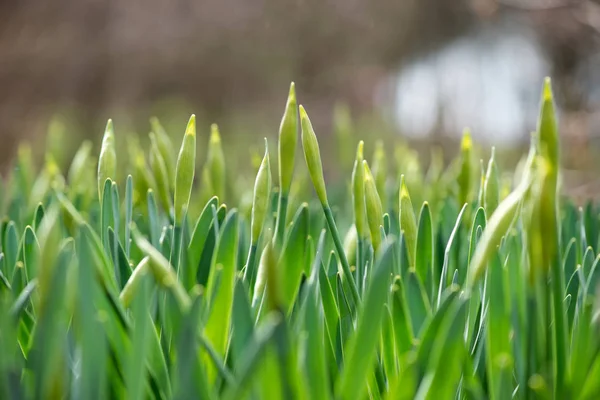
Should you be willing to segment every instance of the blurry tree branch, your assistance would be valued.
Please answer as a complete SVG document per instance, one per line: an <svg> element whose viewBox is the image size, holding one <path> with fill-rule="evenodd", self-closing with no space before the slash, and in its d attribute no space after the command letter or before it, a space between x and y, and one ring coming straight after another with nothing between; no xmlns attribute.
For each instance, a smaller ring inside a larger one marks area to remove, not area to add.
<svg viewBox="0 0 600 400"><path fill-rule="evenodd" d="M509 7L525 10L535 11L555 9L569 7L583 3L588 0L494 0L498 3L504 6Z"/></svg>

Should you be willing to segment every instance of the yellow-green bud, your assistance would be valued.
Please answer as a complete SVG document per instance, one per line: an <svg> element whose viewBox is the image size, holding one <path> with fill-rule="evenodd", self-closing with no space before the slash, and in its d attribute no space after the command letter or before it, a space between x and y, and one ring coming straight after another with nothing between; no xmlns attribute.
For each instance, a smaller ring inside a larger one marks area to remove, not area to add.
<svg viewBox="0 0 600 400"><path fill-rule="evenodd" d="M372 175L366 160L363 161L364 175L364 181L365 203L368 224L371 235L371 240L374 251L377 251L382 241L380 228L383 223L383 213L380 198Z"/></svg>
<svg viewBox="0 0 600 400"><path fill-rule="evenodd" d="M527 202L527 206L523 214L523 224L527 233L527 247L529 259L529 280L530 284L534 284L540 276L544 276L549 266L544 261L544 249L547 241L543 239L545 235L542 230L541 211L541 200L543 182L546 178L548 170L547 166L548 164L544 158L538 155L531 164L529 176L535 176L535 181L526 196Z"/></svg>
<svg viewBox="0 0 600 400"><path fill-rule="evenodd" d="M285 110L280 124L279 133L278 160L280 192L285 196L289 193L290 187L292 180L294 169L295 154L296 150L298 129L298 113L294 81L292 82L290 88Z"/></svg>
<svg viewBox="0 0 600 400"><path fill-rule="evenodd" d="M460 171L458 176L459 192L459 201L461 206L465 203L469 202L471 193L472 183L472 141L470 131L467 127L463 133L461 144Z"/></svg>
<svg viewBox="0 0 600 400"><path fill-rule="evenodd" d="M98 165L98 172L97 176L98 180L98 191L100 201L103 195L103 190L106 179L110 178L115 181L117 164L115 146L115 138L114 134L113 123L111 119L109 119L106 126L102 142Z"/></svg>
<svg viewBox="0 0 600 400"><path fill-rule="evenodd" d="M34 179L34 166L32 154L31 147L28 143L24 143L19 145L18 152L18 159L19 171L18 169L19 182L24 195L28 195L32 187Z"/></svg>
<svg viewBox="0 0 600 400"><path fill-rule="evenodd" d="M344 239L344 251L348 260L349 266L356 266L358 239L357 232L354 224L350 226L350 227Z"/></svg>
<svg viewBox="0 0 600 400"><path fill-rule="evenodd" d="M48 128L48 133L47 137L46 142L47 153L51 154L55 160L59 163L64 162L66 153L65 151L66 147L63 145L66 139L67 129L64 119L54 116L50 122Z"/></svg>
<svg viewBox="0 0 600 400"><path fill-rule="evenodd" d="M128 144L128 151L129 157L133 164L135 177L134 182L134 204L145 204L147 197L147 193L149 189L155 191L157 187L157 184L147 165L146 156L139 146L136 136L127 136Z"/></svg>
<svg viewBox="0 0 600 400"><path fill-rule="evenodd" d="M174 195L174 210L175 224L179 225L182 221L184 209L187 209L191 194L195 171L196 145L196 126L195 115L192 115L189 120L182 143L177 162L176 171L176 177Z"/></svg>
<svg viewBox="0 0 600 400"><path fill-rule="evenodd" d="M175 163L174 150L172 142L170 138L165 130L156 117L152 117L150 120L151 127L156 136L157 145L164 162L170 183L175 181Z"/></svg>
<svg viewBox="0 0 600 400"><path fill-rule="evenodd" d="M214 193L221 201L224 201L226 180L225 175L225 161L219 130L217 124L211 124L211 132L208 149L207 164L211 179L211 182Z"/></svg>
<svg viewBox="0 0 600 400"><path fill-rule="evenodd" d="M70 186L76 187L81 180L84 173L85 168L87 167L88 159L92 149L92 144L89 140L85 140L81 145L77 151L74 157L69 168L67 176Z"/></svg>
<svg viewBox="0 0 600 400"><path fill-rule="evenodd" d="M500 243L503 236L507 233L517 214L522 200L532 185L532 180L528 180L523 182L501 202L495 212L488 221L475 250L473 257L469 266L467 286L468 284L470 289L482 275L489 260Z"/></svg>
<svg viewBox="0 0 600 400"><path fill-rule="evenodd" d="M271 173L267 140L265 137L265 154L260 165L256 178L254 189L254 194L252 206L251 229L251 243L253 244L257 243L260 235L269 206L271 186Z"/></svg>
<svg viewBox="0 0 600 400"><path fill-rule="evenodd" d="M165 162L159 149L156 136L152 131L149 135L151 140L150 157L150 165L154 174L155 180L157 184L157 190L159 197L164 209L168 213L171 208L172 204L170 189L170 183L166 167Z"/></svg>
<svg viewBox="0 0 600 400"><path fill-rule="evenodd" d="M372 172L378 192L382 200L382 207L385 208L385 184L387 173L387 169L386 160L383 141L378 140L375 145L375 149L373 157L372 168Z"/></svg>
<svg viewBox="0 0 600 400"><path fill-rule="evenodd" d="M539 161L539 151L538 147L537 138L538 137L536 133L532 133L531 136L530 148L526 158L523 161L521 168L520 178L520 182L524 182L532 179Z"/></svg>
<svg viewBox="0 0 600 400"><path fill-rule="evenodd" d="M215 192L212 185L212 181L208 167L206 165L202 168L201 177L202 203L206 203L211 197L213 197Z"/></svg>
<svg viewBox="0 0 600 400"><path fill-rule="evenodd" d="M145 256L135 267L129 279L123 288L119 296L121 302L125 308L129 308L129 307L138 291L141 283L144 276L148 276L150 272L150 256Z"/></svg>
<svg viewBox="0 0 600 400"><path fill-rule="evenodd" d="M548 167L552 168L549 173L557 173L559 164L559 139L556 121L550 78L545 78L542 96L541 107L538 123L539 150L541 155L549 161Z"/></svg>
<svg viewBox="0 0 600 400"><path fill-rule="evenodd" d="M272 282L272 278L268 277L275 271L277 264L277 257L271 240L267 240L265 248L263 249L259 263L257 275L254 287L252 306L255 307L263 295L267 281ZM277 297L277 288L273 291Z"/></svg>
<svg viewBox="0 0 600 400"><path fill-rule="evenodd" d="M485 202L484 199L485 180L486 176L485 170L484 163L482 159L480 159L480 183L478 197L478 207L483 207Z"/></svg>
<svg viewBox="0 0 600 400"><path fill-rule="evenodd" d="M423 175L419 161L420 157L419 153L415 150L410 150L405 152L404 159L404 167L400 170L403 170L407 184L411 189L413 198L419 199L422 195L423 189ZM420 204L420 201L415 202Z"/></svg>
<svg viewBox="0 0 600 400"><path fill-rule="evenodd" d="M358 145L352 175L352 196L354 212L354 218L357 235L361 238L365 238L368 234L366 224L365 206L364 187L364 181L363 150L364 144L361 140Z"/></svg>
<svg viewBox="0 0 600 400"><path fill-rule="evenodd" d="M405 183L404 174L401 177L401 184L399 198L400 228L403 232L408 254L409 266L414 268L415 264L416 250L417 228L416 219L413 208L408 189Z"/></svg>
<svg viewBox="0 0 600 400"><path fill-rule="evenodd" d="M38 309L36 310L38 315L42 315L49 304L49 298L52 294L51 290L52 279L56 270L57 262L57 256L60 246L61 235L58 220L60 211L58 205L51 205L47 210L43 218L37 231L37 236L40 247L40 255L37 280L38 280L38 296L36 296ZM63 246L69 242L72 247L72 239L64 242Z"/></svg>
<svg viewBox="0 0 600 400"><path fill-rule="evenodd" d="M541 182L540 203L540 228L542 233L549 239L544 241L543 251L544 265L548 267L558 251L557 244L558 231L557 204L558 177L559 161L559 139L552 94L550 83L550 79L546 78L544 84L541 108L538 125L539 150L543 160L543 168L545 173Z"/></svg>
<svg viewBox="0 0 600 400"><path fill-rule="evenodd" d="M333 124L338 146L338 161L344 165L348 162L352 162L349 158L351 155L351 143L352 123L350 110L347 104L337 103L334 108L334 113Z"/></svg>
<svg viewBox="0 0 600 400"><path fill-rule="evenodd" d="M439 178L442 172L444 163L443 152L442 147L435 147L431 149L431 159L429 168L428 168L426 180L429 182L436 182Z"/></svg>
<svg viewBox="0 0 600 400"><path fill-rule="evenodd" d="M484 207L487 215L492 215L498 205L500 196L500 186L498 169L495 158L495 149L493 146L492 149L491 156L488 165L485 179L484 192Z"/></svg>
<svg viewBox="0 0 600 400"><path fill-rule="evenodd" d="M327 197L319 148L318 141L310 121L304 107L299 105L302 131L302 140L304 155L312 182L318 197L322 205L327 206L328 202Z"/></svg>

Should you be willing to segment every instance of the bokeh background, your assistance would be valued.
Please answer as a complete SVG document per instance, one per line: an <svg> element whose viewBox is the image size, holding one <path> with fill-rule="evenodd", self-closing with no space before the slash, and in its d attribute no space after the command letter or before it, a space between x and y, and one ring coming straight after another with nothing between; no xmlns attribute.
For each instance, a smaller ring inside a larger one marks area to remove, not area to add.
<svg viewBox="0 0 600 400"><path fill-rule="evenodd" d="M98 144L108 117L113 118L118 138L133 132L143 136L150 130L148 118L156 114L172 136L179 138L191 113L197 113L200 143L207 141L211 122L219 123L226 148L243 158L253 146L262 146L261 137L275 138L290 81L296 82L299 101L308 109L326 156L337 149L334 140L334 111L345 105L352 116L354 133L359 137L399 136L411 142L426 158L432 145L454 150L464 126L470 127L475 141L487 147L491 142L506 151L505 168L518 159L535 125L543 76L551 76L560 116L566 183L570 190L581 194L598 193L597 175L600 123L600 0L297 0L293 1L271 0L56 0L49 2L24 0L0 2L0 171L7 168L20 141L28 140L41 149L49 130L64 131L63 140L52 145L71 155L84 137Z"/></svg>

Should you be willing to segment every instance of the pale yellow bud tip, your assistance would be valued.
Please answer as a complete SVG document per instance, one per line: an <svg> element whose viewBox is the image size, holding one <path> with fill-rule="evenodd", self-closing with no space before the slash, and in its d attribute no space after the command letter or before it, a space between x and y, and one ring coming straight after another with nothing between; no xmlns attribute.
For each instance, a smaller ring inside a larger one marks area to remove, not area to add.
<svg viewBox="0 0 600 400"><path fill-rule="evenodd" d="M210 142L213 143L220 143L221 141L219 129L217 124L213 123L211 126L211 133Z"/></svg>
<svg viewBox="0 0 600 400"><path fill-rule="evenodd" d="M304 105L299 105L299 111L301 120L304 121L308 120L308 116L303 106Z"/></svg>
<svg viewBox="0 0 600 400"><path fill-rule="evenodd" d="M400 193L400 197L409 197L409 195L407 187L405 183L404 173L401 176L401 184Z"/></svg>
<svg viewBox="0 0 600 400"><path fill-rule="evenodd" d="M552 101L552 99L551 78L547 76L544 80L543 97L544 101Z"/></svg>
<svg viewBox="0 0 600 400"><path fill-rule="evenodd" d="M461 148L464 150L468 150L472 148L472 142L471 133L469 128L465 128L463 132L463 135L461 144Z"/></svg>
<svg viewBox="0 0 600 400"><path fill-rule="evenodd" d="M195 114L192 114L189 120L187 125L185 134L188 135L195 136L196 134L196 119Z"/></svg>
<svg viewBox="0 0 600 400"><path fill-rule="evenodd" d="M358 142L356 158L361 161L364 157L363 148L364 150L364 143L362 140Z"/></svg>
<svg viewBox="0 0 600 400"><path fill-rule="evenodd" d="M367 182L373 180L373 178L371 174L370 168L369 168L367 160L363 160L363 166L365 174L364 177L364 182Z"/></svg>

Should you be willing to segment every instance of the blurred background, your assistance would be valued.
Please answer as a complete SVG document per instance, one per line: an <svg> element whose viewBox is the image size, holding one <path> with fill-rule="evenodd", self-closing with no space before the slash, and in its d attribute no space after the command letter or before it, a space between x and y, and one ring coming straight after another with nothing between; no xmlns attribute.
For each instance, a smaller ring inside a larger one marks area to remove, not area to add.
<svg viewBox="0 0 600 400"><path fill-rule="evenodd" d="M596 0L294 0L201 0L56 0L49 2L24 0L0 2L0 171L8 166L20 140L42 145L49 130L65 131L64 140L52 144L71 156L83 138L90 138L98 146L107 118L113 118L118 139L132 132L145 136L150 129L148 118L156 115L178 143L190 113L198 114L199 142L205 147L212 122L218 122L226 149L229 142L243 150L262 146L261 136L275 139L290 82L295 80L299 99L313 120L325 157L335 150L333 118L342 103L349 109L356 137L400 136L412 144L427 158L432 145L456 149L463 127L470 127L475 141L487 147L492 143L505 150L508 158L500 161L504 168L517 161L535 126L543 76L551 76L559 111L566 182L577 193L596 192L597 158L600 129L600 1ZM509 149L518 154L511 160Z"/></svg>

